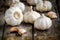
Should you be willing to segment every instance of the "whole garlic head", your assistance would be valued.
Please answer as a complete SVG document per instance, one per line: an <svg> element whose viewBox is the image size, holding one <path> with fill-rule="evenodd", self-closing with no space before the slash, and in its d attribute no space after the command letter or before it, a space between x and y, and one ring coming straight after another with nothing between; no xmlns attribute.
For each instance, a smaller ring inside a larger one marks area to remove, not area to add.
<svg viewBox="0 0 60 40"><path fill-rule="evenodd" d="M28 23L32 23L33 24L36 19L40 17L40 14L32 10L32 6L30 10L31 11L29 11L24 14L24 22Z"/></svg>
<svg viewBox="0 0 60 40"><path fill-rule="evenodd" d="M43 16L39 18L34 22L34 26L36 29L43 30L49 29L52 25L52 20L44 15L44 14L41 15Z"/></svg>
<svg viewBox="0 0 60 40"><path fill-rule="evenodd" d="M52 9L52 5L50 1L44 1L42 2L37 4L36 6L36 10L40 11L41 12L46 11L50 11Z"/></svg>
<svg viewBox="0 0 60 40"><path fill-rule="evenodd" d="M31 5L36 5L38 1L36 0L27 0L27 4L28 3Z"/></svg>
<svg viewBox="0 0 60 40"><path fill-rule="evenodd" d="M12 7L8 9L5 14L5 20L7 24L14 26L15 25L19 25L23 20L23 16L22 11L18 8L16 7Z"/></svg>
<svg viewBox="0 0 60 40"><path fill-rule="evenodd" d="M25 6L22 2L18 2L10 6L15 7L19 7L23 12L25 10Z"/></svg>

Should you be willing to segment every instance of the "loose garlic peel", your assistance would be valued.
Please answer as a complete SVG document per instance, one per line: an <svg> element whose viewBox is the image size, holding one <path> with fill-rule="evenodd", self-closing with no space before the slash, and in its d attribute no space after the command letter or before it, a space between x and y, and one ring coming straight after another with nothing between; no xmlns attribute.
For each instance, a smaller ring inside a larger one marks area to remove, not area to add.
<svg viewBox="0 0 60 40"><path fill-rule="evenodd" d="M45 30L49 29L52 25L52 20L44 15L43 13L42 16L35 21L34 24L34 28L41 30Z"/></svg>
<svg viewBox="0 0 60 40"><path fill-rule="evenodd" d="M30 8L30 11L26 12L24 15L24 22L28 23L32 23L33 24L36 19L40 17L40 14L32 10L32 5Z"/></svg>
<svg viewBox="0 0 60 40"><path fill-rule="evenodd" d="M27 32L26 29L20 28L18 32L18 34L22 35L26 33Z"/></svg>
<svg viewBox="0 0 60 40"><path fill-rule="evenodd" d="M15 18L19 20L20 18L20 16L18 12L15 12L14 15Z"/></svg>

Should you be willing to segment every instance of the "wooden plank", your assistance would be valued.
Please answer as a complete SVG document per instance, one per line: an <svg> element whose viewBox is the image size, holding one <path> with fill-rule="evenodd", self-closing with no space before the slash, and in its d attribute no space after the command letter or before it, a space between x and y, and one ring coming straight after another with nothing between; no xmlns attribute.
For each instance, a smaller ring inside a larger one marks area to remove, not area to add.
<svg viewBox="0 0 60 40"><path fill-rule="evenodd" d="M59 36L60 34L58 26L59 28L58 23L59 25L59 15L58 10L56 4L56 0L48 0L52 2L53 6L53 7L52 11L56 12L58 17L58 19L52 19L53 24L51 28L49 30L45 31L40 31L35 29L34 38L36 40L59 40L60 37Z"/></svg>
<svg viewBox="0 0 60 40"><path fill-rule="evenodd" d="M28 31L24 37L24 35L22 36L17 35L19 34L13 33L9 33L9 28L10 30L11 26L6 25L4 35L4 40L32 40L32 24L30 24L22 23L19 27L18 25L18 29L20 27L26 28L24 29L28 29L26 30Z"/></svg>

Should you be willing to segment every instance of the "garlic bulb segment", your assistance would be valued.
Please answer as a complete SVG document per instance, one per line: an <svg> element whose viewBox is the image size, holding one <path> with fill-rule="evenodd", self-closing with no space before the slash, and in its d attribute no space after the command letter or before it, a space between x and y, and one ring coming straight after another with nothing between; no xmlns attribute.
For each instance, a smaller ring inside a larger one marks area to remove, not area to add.
<svg viewBox="0 0 60 40"><path fill-rule="evenodd" d="M19 7L23 12L25 9L25 5L23 3L19 2L10 6L13 7Z"/></svg>
<svg viewBox="0 0 60 40"><path fill-rule="evenodd" d="M27 4L28 3L31 5L36 5L38 1L39 0L27 0Z"/></svg>
<svg viewBox="0 0 60 40"><path fill-rule="evenodd" d="M36 19L40 17L40 14L35 11L32 10L32 6L31 9L31 10L25 13L24 16L24 22L28 23L32 23L33 24Z"/></svg>
<svg viewBox="0 0 60 40"><path fill-rule="evenodd" d="M20 28L18 32L18 34L22 35L23 34L27 32L26 29L24 29Z"/></svg>
<svg viewBox="0 0 60 40"><path fill-rule="evenodd" d="M12 27L11 29L10 27L10 32L18 32L18 28L16 27Z"/></svg>
<svg viewBox="0 0 60 40"><path fill-rule="evenodd" d="M19 0L6 0L6 5L8 6L12 6L10 5L17 3L15 2L19 2Z"/></svg>
<svg viewBox="0 0 60 40"><path fill-rule="evenodd" d="M7 24L14 26L15 25L19 25L23 20L23 16L22 11L18 8L16 7L12 7L8 9L5 14L5 20Z"/></svg>
<svg viewBox="0 0 60 40"><path fill-rule="evenodd" d="M5 24L5 20L4 17L5 19L5 14L2 12L0 12L0 25L4 25Z"/></svg>
<svg viewBox="0 0 60 40"><path fill-rule="evenodd" d="M36 10L40 11L41 12L46 11L50 11L52 9L52 5L50 1L44 1L42 2L37 4L36 6Z"/></svg>
<svg viewBox="0 0 60 40"><path fill-rule="evenodd" d="M48 12L47 16L49 16L51 18L57 18L57 16L55 12L51 11L49 12Z"/></svg>
<svg viewBox="0 0 60 40"><path fill-rule="evenodd" d="M45 30L49 29L52 25L52 20L44 15L43 13L42 16L35 21L34 24L34 28L41 30Z"/></svg>

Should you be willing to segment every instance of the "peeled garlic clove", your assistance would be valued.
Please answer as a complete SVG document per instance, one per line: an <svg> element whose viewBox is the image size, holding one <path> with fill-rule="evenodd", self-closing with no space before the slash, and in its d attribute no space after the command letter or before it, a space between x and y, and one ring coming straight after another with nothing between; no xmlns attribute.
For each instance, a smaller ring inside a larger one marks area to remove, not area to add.
<svg viewBox="0 0 60 40"><path fill-rule="evenodd" d="M52 9L52 5L50 1L48 1L42 2L42 0L40 4L39 2L36 6L36 10L40 11L41 12L46 11L50 11Z"/></svg>
<svg viewBox="0 0 60 40"><path fill-rule="evenodd" d="M18 32L18 28L16 27L12 27L11 29L10 27L10 32Z"/></svg>
<svg viewBox="0 0 60 40"><path fill-rule="evenodd" d="M12 7L8 9L5 13L5 20L8 25L13 25L11 26L18 25L23 21L23 15L21 10L17 7Z"/></svg>
<svg viewBox="0 0 60 40"><path fill-rule="evenodd" d="M52 20L44 15L43 13L42 16L43 17L38 18L34 23L34 28L41 30L45 30L49 29L52 25Z"/></svg>
<svg viewBox="0 0 60 40"><path fill-rule="evenodd" d="M51 18L57 18L57 16L55 12L51 11L49 12L48 12L47 16L49 16Z"/></svg>
<svg viewBox="0 0 60 40"><path fill-rule="evenodd" d="M25 6L22 2L18 2L15 4L11 5L12 8L12 6L15 7L19 7L23 12L25 10Z"/></svg>
<svg viewBox="0 0 60 40"><path fill-rule="evenodd" d="M28 23L32 23L33 24L36 19L40 17L40 14L32 10L32 6L30 10L31 11L29 11L24 14L24 22Z"/></svg>
<svg viewBox="0 0 60 40"><path fill-rule="evenodd" d="M21 35L27 32L26 29L24 29L20 28L18 33Z"/></svg>
<svg viewBox="0 0 60 40"><path fill-rule="evenodd" d="M38 1L39 0L27 0L27 4L28 3L31 5L36 5Z"/></svg>
<svg viewBox="0 0 60 40"><path fill-rule="evenodd" d="M5 14L2 12L0 12L0 25L4 25L5 24L5 20L4 17L5 19Z"/></svg>

